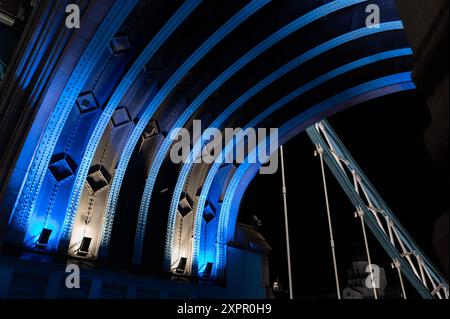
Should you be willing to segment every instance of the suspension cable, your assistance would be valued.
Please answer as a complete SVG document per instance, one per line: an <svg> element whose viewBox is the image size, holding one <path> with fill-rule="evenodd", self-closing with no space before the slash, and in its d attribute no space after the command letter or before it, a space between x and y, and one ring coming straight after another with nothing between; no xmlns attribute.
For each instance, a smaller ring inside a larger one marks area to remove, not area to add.
<svg viewBox="0 0 450 319"><path fill-rule="evenodd" d="M332 253L333 262L336 285L336 288L338 299L341 299L339 280L337 265L335 250L335 245L332 226L330 209L329 204L327 186L325 173L323 159L323 149L317 144L317 152L319 155L321 167L322 176L324 191L327 214L329 230L330 240L330 245Z"/></svg>
<svg viewBox="0 0 450 319"><path fill-rule="evenodd" d="M394 257L393 261L393 265L397 270L398 275L402 291L402 295L403 299L407 299L406 292L403 281L401 270L401 265L398 259ZM389 237L391 243L395 248L395 243L392 229L394 225L393 221L389 218L386 215L386 220Z"/></svg>
<svg viewBox="0 0 450 319"><path fill-rule="evenodd" d="M374 293L374 299L378 299L377 289L374 284L373 286L374 281L374 277L373 272L371 258L368 243L365 226L364 219L364 213L361 208L357 208L357 214L360 218L363 234L366 252L367 257L368 261L369 270L371 278L372 286Z"/></svg>
<svg viewBox="0 0 450 319"><path fill-rule="evenodd" d="M394 261L394 266L397 270L399 278L402 291L402 293L403 299L407 299L406 292L404 285L404 284L401 272L401 267L400 263L396 258Z"/></svg>
<svg viewBox="0 0 450 319"><path fill-rule="evenodd" d="M288 214L287 207L287 196L285 176L284 157L283 147L281 144L280 149L281 164L282 182L282 188L284 208L285 229L286 241L287 257L288 269L289 291L289 295L290 299L294 299L293 292L292 274L291 263L290 243L289 232Z"/></svg>

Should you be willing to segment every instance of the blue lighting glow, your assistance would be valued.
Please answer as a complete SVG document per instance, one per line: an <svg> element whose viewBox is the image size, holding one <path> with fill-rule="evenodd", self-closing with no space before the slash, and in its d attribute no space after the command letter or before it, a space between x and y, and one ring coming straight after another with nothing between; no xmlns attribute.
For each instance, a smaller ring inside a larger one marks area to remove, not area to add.
<svg viewBox="0 0 450 319"><path fill-rule="evenodd" d="M333 113L332 109L340 105L348 108L351 104L351 100L355 99L354 103L360 103L366 100L372 99L395 92L416 89L411 79L411 72L405 72L377 79L352 88L342 92L308 109L286 123L280 128L279 133L282 143L304 130L325 115L330 115ZM217 241L217 248L214 272L216 276L222 276L225 269L226 261L226 244L234 235L235 227L239 206L238 206L244 191L241 183L248 185L251 179L254 175L261 164L252 164L245 160L239 167L228 185L219 218L219 224L216 241ZM265 140L260 143L268 143ZM256 152L255 148L250 152ZM253 173L248 171L252 169Z"/></svg>
<svg viewBox="0 0 450 319"><path fill-rule="evenodd" d="M40 249L49 252L63 249L84 236L92 239L92 258L107 256L120 192L129 162L148 123L181 81L222 41L259 10L268 4L271 0L250 0L186 59L173 74L160 73L169 78L151 100L139 109L144 98L130 87L146 90L137 79L142 75L156 87L160 88L149 72L143 73L145 66L198 7L203 0L185 0L158 32L140 53L130 45L127 50L133 54L116 59L121 69L109 66L102 79L114 80L93 88L88 85L105 57L113 57L109 44L139 1L135 0L113 0L110 9L99 25L71 73L66 85L60 85L61 94L54 94L53 102L37 106L47 112L32 124L43 129L34 135L37 147L23 147L21 155L30 154L29 165L24 178L16 179L22 184L13 209L7 241L33 249ZM257 148L272 141L272 134L248 153L245 162L238 167L231 165L224 166L223 162L234 149L241 136L228 143L206 174L198 199L191 205L194 212L185 224L193 234L181 240L188 253L186 272L210 278L209 273L213 264L211 278L223 276L226 265L226 244L234 235L239 205L244 193L260 166L248 162L248 157L256 157ZM138 215L132 263L141 264L147 221L155 183L172 144L173 139L205 102L229 80L261 55L303 27L340 10L363 3L369 0L335 0L316 7L278 30L240 57L216 78L207 84L176 120L165 139L166 129L157 139L163 143L156 151L145 184ZM396 91L413 89L410 72L405 72L377 79L351 88L321 102L288 121L279 130L282 143L315 122L346 107ZM381 23L379 28L362 28L343 34L301 54L264 78L235 100L211 123L210 128L221 128L231 116L258 94L309 60L360 38L385 32L404 29L400 21ZM404 48L373 54L339 67L301 86L255 116L243 129L256 127L274 113L303 94L339 76L358 68L384 60L411 55L411 49ZM30 83L31 101L39 96L38 92L46 85L45 78L53 73L52 60L64 46L51 45L50 36L43 39L30 58L29 63L19 61L20 79L25 86ZM170 205L165 246L164 266L167 271L177 256L175 242L179 203L186 188L195 163L189 161L181 167ZM109 140L103 154L112 168L101 167L94 171L100 143L108 137L105 133L110 124L117 127L125 123L129 126ZM96 221L91 223L92 232L87 235L82 230L89 222L84 223L85 205L89 200L96 201L96 206L89 206L88 216L95 211ZM132 117L122 101L127 95L139 101ZM196 158L207 138L204 133L195 144L188 158ZM87 174L95 175L102 187L103 194L91 185ZM56 33L55 28L43 23L41 32ZM48 92L52 93L57 86L49 85ZM40 246L40 236L49 239ZM123 113L116 113L119 106L124 106ZM38 44L37 38L32 38L30 43ZM81 132L82 142L74 132ZM93 191L89 199L86 189ZM40 61L44 56L49 58L47 62ZM103 94L94 93L95 88ZM223 194L224 200L218 201Z"/></svg>
<svg viewBox="0 0 450 319"><path fill-rule="evenodd" d="M41 34L45 34L49 30L47 29L43 30L43 25L39 24L35 29L28 46L26 48L23 57L19 63L18 67L16 71L16 76L20 81L20 86L25 88L28 84L32 74L31 70L36 68L36 65L40 62L40 58L42 58L42 53L38 59L38 55L34 56L35 57L30 56L32 49L36 47L37 40ZM51 12L51 8L49 5L42 14L44 18L43 21L49 20L49 16ZM48 42L45 42L46 46ZM40 43L43 45L44 43Z"/></svg>
<svg viewBox="0 0 450 319"><path fill-rule="evenodd" d="M261 54L277 43L284 39L294 32L311 23L329 14L350 6L367 1L365 0L349 0L343 1L339 0L327 4L315 9L295 20L271 35L239 59L228 68L204 89L200 94L186 109L173 126L171 134L177 135L178 129L184 126L196 110L224 83L245 66ZM171 138L166 138L159 149L149 172L140 207L133 259L134 263L139 264L141 257L149 208L152 194L158 173L172 143ZM144 118L145 122L140 126L138 131L133 132L133 135L128 142L127 149L123 154L122 158L116 173L122 174L122 178L132 152L143 129L151 116L147 116L147 110ZM169 216L164 264L168 270L170 264L171 247L175 217L175 214ZM152 102L148 112L149 114L153 114L155 107ZM179 197L183 191L179 189L175 189L175 193ZM134 132L139 133L134 136ZM138 128L139 124L135 127Z"/></svg>
<svg viewBox="0 0 450 319"><path fill-rule="evenodd" d="M42 61L42 59L51 41L53 36L58 30L55 26L49 23L42 32L44 34L49 35L44 38L44 40L39 42L39 48L34 56L29 57L28 65L27 74L24 79L22 84L24 89L27 88L32 78L35 74L36 69ZM50 59L48 57L46 63L48 63ZM53 47L52 50L56 50Z"/></svg>
<svg viewBox="0 0 450 319"><path fill-rule="evenodd" d="M47 251L53 251L57 249L57 235L61 225L56 220L52 219L39 218L39 219L34 219L27 232L24 242L24 246L30 249L34 249L36 245L38 239L41 233L44 228L52 230L52 232L47 245L45 249Z"/></svg>
<svg viewBox="0 0 450 319"><path fill-rule="evenodd" d="M362 37L382 32L403 29L402 24L398 21L382 23L379 28L361 28L342 35L320 45L302 54L260 81L231 104L222 114L218 116L210 126L216 128L220 127L229 116L245 103L258 93L275 81L301 65L317 56L344 44ZM179 200L191 168L194 164L193 161L189 161L182 166L177 182L170 207L169 216L169 226L175 225L176 212ZM197 258L199 250L199 234L197 234L195 229L199 227L201 222L201 213L196 215L196 222L194 226L193 255L192 259L194 270L197 264ZM189 158L195 158L202 148L202 140L205 140L205 135L195 144ZM167 248L171 246L171 242L166 242L166 252L171 254L171 249ZM147 211L149 203L144 202L144 197L141 206L144 204L143 210ZM152 182L148 178L144 194L146 194L147 185ZM200 197L200 207L203 205L205 200ZM176 230L168 227L167 233L172 232ZM168 261L173 256L169 255L164 257ZM205 183L212 183L212 181L205 181ZM313 87L315 82L310 83ZM161 147L160 152L164 149ZM316 79L318 81L323 79ZM202 212L202 210L197 211Z"/></svg>
<svg viewBox="0 0 450 319"><path fill-rule="evenodd" d="M102 251L106 252L107 247L110 239L110 232L113 222L118 198L124 175L133 151L145 127L157 109L169 94L176 86L179 81L183 79L186 75L207 53L232 31L254 13L269 2L268 0L254 0L241 10L204 42L178 69L164 85L145 109L129 138L119 161L107 200L104 233L102 237ZM137 234L143 234L146 222L139 219L137 230ZM142 245L135 245L135 251L142 251ZM137 262L134 258L134 263L140 263L140 258Z"/></svg>
<svg viewBox="0 0 450 319"><path fill-rule="evenodd" d="M27 173L22 190L15 204L12 221L8 237L10 241L19 242L23 240L31 215L35 212L36 200L39 193L42 187L43 183L53 151L74 103L88 77L111 39L137 2L136 0L117 0L112 7L98 28L92 39L87 46L74 70L71 75L47 123L41 139ZM62 222L64 218L64 211L62 211L59 216L53 216ZM57 234L52 238L57 238Z"/></svg>
<svg viewBox="0 0 450 319"><path fill-rule="evenodd" d="M67 208L66 218L63 236L63 241L68 242L71 234L80 199L86 178L99 142L114 112L128 89L142 70L145 65L169 37L194 10L201 2L201 0L187 0L183 4L167 22L150 42L133 64L118 86L101 115L87 145L76 176L71 197L70 204ZM107 233L109 240L112 225L106 223L103 227L103 231Z"/></svg>
<svg viewBox="0 0 450 319"><path fill-rule="evenodd" d="M413 50L406 48L379 53L353 62L325 74L292 92L268 108L248 123L244 129L257 126L257 125L276 111L299 96L331 79L355 69L384 60L404 56L411 55ZM218 157L210 169L206 178L203 184L201 193L198 201L195 218L194 228L193 251L193 264L199 263L199 268L207 261L198 260L199 252L201 249L201 244L200 240L201 234L202 213L207 199L209 191L214 180L216 174L224 160L233 149L239 138L235 138L233 142L229 143Z"/></svg>

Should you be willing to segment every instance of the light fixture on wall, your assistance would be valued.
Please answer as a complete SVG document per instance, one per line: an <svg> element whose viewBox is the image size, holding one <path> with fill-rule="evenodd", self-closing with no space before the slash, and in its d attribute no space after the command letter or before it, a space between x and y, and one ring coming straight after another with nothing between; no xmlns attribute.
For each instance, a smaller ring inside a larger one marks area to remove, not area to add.
<svg viewBox="0 0 450 319"><path fill-rule="evenodd" d="M183 274L185 270L187 262L187 258L183 257L181 257L177 267L176 266L175 272L178 274Z"/></svg>
<svg viewBox="0 0 450 319"><path fill-rule="evenodd" d="M89 252L89 248L92 238L87 237L83 237L82 241L80 245L80 247L77 253L78 256L86 257L87 256Z"/></svg>
<svg viewBox="0 0 450 319"><path fill-rule="evenodd" d="M205 269L203 273L203 278L206 279L210 279L211 277L212 272L213 264L212 262L208 262L205 267Z"/></svg>
<svg viewBox="0 0 450 319"><path fill-rule="evenodd" d="M35 245L36 248L40 249L44 249L47 247L52 230L47 228L43 228Z"/></svg>

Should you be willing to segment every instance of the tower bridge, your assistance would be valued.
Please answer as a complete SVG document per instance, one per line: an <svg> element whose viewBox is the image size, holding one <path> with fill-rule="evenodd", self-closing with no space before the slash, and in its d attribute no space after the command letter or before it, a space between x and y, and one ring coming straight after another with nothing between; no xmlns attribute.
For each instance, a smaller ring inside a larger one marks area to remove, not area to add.
<svg viewBox="0 0 450 319"><path fill-rule="evenodd" d="M271 248L257 231L238 222L240 204L247 188L263 163L195 162L173 163L169 155L174 143L171 135L183 129L192 132L194 120L200 120L205 128L278 128L280 146L306 130L323 163L328 165L353 204L364 229L373 233L397 268L400 281L408 280L421 297L448 299L448 285L445 279L419 248L369 181L326 120L333 115L365 102L395 93L417 90L413 75L413 54L394 0L279 1L261 0L230 1L80 0L80 28L68 28L66 24L68 1L37 1L23 13L20 40L16 41L15 53L0 64L0 72L5 69L0 88L0 187L0 282L5 283L0 291L0 297L68 297L93 298L113 296L126 298L229 297L267 298L267 257ZM88 288L70 293L64 288L62 271L67 261L88 267L81 276ZM202 148L201 136L194 136L189 151L195 157ZM1 27L13 28L16 15L3 10L7 24ZM244 150L246 159L258 150L255 145ZM219 159L229 153L232 144L216 155ZM379 8L379 21L367 7ZM23 278L32 288L21 287L18 278Z"/></svg>

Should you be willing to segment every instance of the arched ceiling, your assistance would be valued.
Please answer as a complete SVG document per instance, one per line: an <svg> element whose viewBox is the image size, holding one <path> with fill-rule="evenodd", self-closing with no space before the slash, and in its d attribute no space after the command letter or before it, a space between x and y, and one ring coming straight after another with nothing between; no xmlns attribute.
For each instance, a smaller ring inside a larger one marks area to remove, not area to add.
<svg viewBox="0 0 450 319"><path fill-rule="evenodd" d="M273 1L265 0L201 1L104 0L93 3L81 2L84 6L81 28L71 33L48 33L49 44L41 52L55 51L55 39L64 38L67 44L55 54L55 69L36 69L51 79L41 87L42 93L35 100L35 114L28 137L17 160L16 169L2 207L12 212L7 242L50 253L66 252L78 258L95 259L118 258L125 262L157 270L175 271L181 259L185 257L184 275L200 275L211 262L219 275L221 249L227 244L218 237L232 236L237 213L235 208L255 169L237 164L215 165L200 163L174 164L168 156L173 143L170 134L184 127L191 132L194 120L202 120L202 128L213 127L222 130L228 127L280 128L280 142L285 141L320 119L366 100L398 91L414 89L410 80L411 54L393 3L389 0L369 1L381 8L381 22L375 29L366 26L368 0L308 1L295 0ZM35 245L44 228L52 231L44 249ZM39 75L25 84L39 86ZM35 28L35 35L45 38L44 29ZM37 66L45 62L36 58ZM19 63L16 72L23 72Z"/></svg>

